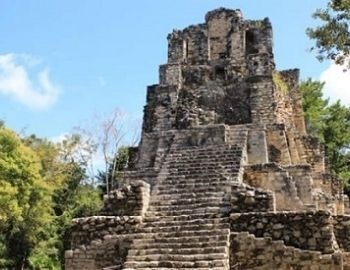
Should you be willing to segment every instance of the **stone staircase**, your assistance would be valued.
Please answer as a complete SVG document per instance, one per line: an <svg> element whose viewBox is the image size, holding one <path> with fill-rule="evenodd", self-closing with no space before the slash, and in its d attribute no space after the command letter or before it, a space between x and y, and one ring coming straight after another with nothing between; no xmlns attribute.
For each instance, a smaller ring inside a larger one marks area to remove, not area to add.
<svg viewBox="0 0 350 270"><path fill-rule="evenodd" d="M237 144L209 146L176 148L171 150L164 162L158 178L158 183L154 188L149 207L145 215L140 231L144 236L133 241L123 269L214 269L229 270L229 256L230 228L228 214L230 204L229 198L225 198L226 192L230 191L230 183L238 182L241 168L241 162L245 144L237 140Z"/></svg>

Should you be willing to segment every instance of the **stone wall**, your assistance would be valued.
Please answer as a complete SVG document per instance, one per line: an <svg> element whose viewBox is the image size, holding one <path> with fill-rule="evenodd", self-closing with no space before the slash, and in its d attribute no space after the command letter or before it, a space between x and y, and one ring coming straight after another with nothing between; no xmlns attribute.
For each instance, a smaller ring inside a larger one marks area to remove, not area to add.
<svg viewBox="0 0 350 270"><path fill-rule="evenodd" d="M175 85L181 88L182 82L181 66L178 64L164 64L166 65L161 65L159 68L159 84L162 85Z"/></svg>
<svg viewBox="0 0 350 270"><path fill-rule="evenodd" d="M101 216L96 216L74 219L71 229L71 250L66 251L65 256L65 270L77 270L81 269L92 270L98 270L107 267L112 267L119 270L126 258L129 247L133 239L137 237L136 233L142 221L142 217L148 207L150 191L150 185L144 181L136 180L131 183L120 188L112 191L104 197L104 206L100 212Z"/></svg>
<svg viewBox="0 0 350 270"><path fill-rule="evenodd" d="M273 79L276 91L274 99L277 105L276 111L277 115L277 122L282 123L286 126L288 130L292 130L304 135L306 134L305 124L302 103L302 96L299 89L299 69L291 69L293 70L277 71L273 71Z"/></svg>
<svg viewBox="0 0 350 270"><path fill-rule="evenodd" d="M249 54L247 57L248 70L250 75L253 76L266 76L270 77L272 72L275 68L275 65L269 53L258 53L254 54Z"/></svg>
<svg viewBox="0 0 350 270"><path fill-rule="evenodd" d="M275 210L275 206L274 195L272 192L260 189L256 189L252 187L242 184L233 184L231 188L231 213L259 212L266 212Z"/></svg>
<svg viewBox="0 0 350 270"><path fill-rule="evenodd" d="M321 254L320 252L297 249L293 247L287 246L281 241L273 241L270 237L264 238L256 238L255 236L245 232L238 233L232 232L231 235L230 258L231 270L246 269L257 269L261 270L284 269L293 269L314 270L318 269L329 270L343 270L343 257L341 253L327 254Z"/></svg>
<svg viewBox="0 0 350 270"><path fill-rule="evenodd" d="M273 46L272 41L273 43L272 36L273 36L272 31L272 27L271 23L267 17L262 20L249 20L245 21L246 30L245 33L245 51L246 55L254 54L259 53L270 53L271 60L273 57Z"/></svg>
<svg viewBox="0 0 350 270"><path fill-rule="evenodd" d="M350 252L350 216L347 216L341 215L339 216L333 216L333 219L334 233L340 249L347 252Z"/></svg>
<svg viewBox="0 0 350 270"><path fill-rule="evenodd" d="M254 164L267 163L268 161L268 153L266 135L266 129L264 128L256 127L258 128L249 130L248 137L248 146L247 150L248 158L248 163L250 164Z"/></svg>
<svg viewBox="0 0 350 270"><path fill-rule="evenodd" d="M319 251L323 253L332 253L338 248L333 235L332 219L330 213L325 211L319 211L315 212L312 211L308 212L288 212L266 213L253 213L231 214L230 218L231 224L231 231L238 232L247 231L257 237L269 237L275 240L282 240L286 245L305 250Z"/></svg>
<svg viewBox="0 0 350 270"><path fill-rule="evenodd" d="M293 114L291 119L293 124L292 123L292 127L295 127L298 132L302 135L306 135L306 129L303 109L302 102L302 95L299 88L299 75L300 71L297 69L291 69L289 70L285 70L280 72L284 82L286 83L288 90L288 94L290 98L292 110L293 110Z"/></svg>
<svg viewBox="0 0 350 270"><path fill-rule="evenodd" d="M258 124L262 123L266 124L270 123L274 123L276 119L275 110L276 112L276 106L275 102L271 102L274 96L274 87L271 74L270 76L259 77L255 76L248 78L250 95L250 103L252 123Z"/></svg>
<svg viewBox="0 0 350 270"><path fill-rule="evenodd" d="M295 130L289 130L286 132L286 136L289 147L290 156L291 160L291 164L302 164L306 162L302 161L301 155L303 154L303 152L299 150L303 148L302 143L300 139L300 137L297 131Z"/></svg>
<svg viewBox="0 0 350 270"><path fill-rule="evenodd" d="M101 241L107 237L114 235L131 234L135 232L142 219L140 216L93 216L91 217L74 219L73 224L71 230L71 248L73 249L77 248L82 245L89 245L93 241Z"/></svg>
<svg viewBox="0 0 350 270"><path fill-rule="evenodd" d="M296 183L294 179L290 176L288 172L280 166L275 163L266 163L264 164L258 164L245 166L244 179L243 177L245 183L251 186L264 189L269 190L275 193L276 209L277 211L290 210L299 210L304 208L303 204L298 195L298 191L296 187Z"/></svg>
<svg viewBox="0 0 350 270"><path fill-rule="evenodd" d="M175 30L170 34L168 36L168 63L175 64L179 63L196 64L202 64L208 61L208 45L207 28L205 24L199 24L190 26L181 31Z"/></svg>
<svg viewBox="0 0 350 270"><path fill-rule="evenodd" d="M314 203L312 195L313 183L311 167L309 164L302 164L304 165L298 164L300 165L295 165L285 166L283 167L289 174L294 179L296 188L297 188L297 194L300 199L303 203L305 205L310 205Z"/></svg>
<svg viewBox="0 0 350 270"><path fill-rule="evenodd" d="M173 128L175 117L174 111L176 107L178 94L178 89L176 85L170 84L172 85L153 85L148 87L147 92L147 104L144 108L144 112L143 131L148 132L166 130Z"/></svg>
<svg viewBox="0 0 350 270"><path fill-rule="evenodd" d="M303 146L303 150L305 151L300 151L302 154L303 159L302 161L311 165L313 169L314 174L316 177L318 173L324 173L325 171L325 154L323 145L320 142L317 138L309 136L302 136L301 139Z"/></svg>
<svg viewBox="0 0 350 270"><path fill-rule="evenodd" d="M291 164L291 160L287 138L285 130L285 125L283 124L276 124L272 125L267 126L267 140L269 156L269 162L274 162L279 163L282 165L287 165Z"/></svg>
<svg viewBox="0 0 350 270"><path fill-rule="evenodd" d="M66 251L65 256L65 270L93 270L110 269L117 270L122 269L122 266L125 261L131 244L136 235L130 235L107 235L101 240L96 240L92 241L89 245L83 246L78 249L70 250Z"/></svg>
<svg viewBox="0 0 350 270"><path fill-rule="evenodd" d="M150 191L150 185L143 181L132 181L129 185L125 185L118 189L113 190L104 196L104 205L100 212L100 215L105 216L142 216L147 209L149 201Z"/></svg>

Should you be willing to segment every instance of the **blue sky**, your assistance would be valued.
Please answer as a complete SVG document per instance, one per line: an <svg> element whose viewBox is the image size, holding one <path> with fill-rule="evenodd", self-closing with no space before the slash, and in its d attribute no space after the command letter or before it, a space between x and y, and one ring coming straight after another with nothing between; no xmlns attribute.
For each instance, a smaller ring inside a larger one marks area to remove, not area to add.
<svg viewBox="0 0 350 270"><path fill-rule="evenodd" d="M313 43L305 36L305 28L316 24L310 14L317 8L326 6L327 0L310 1L250 0L223 1L213 0L179 0L173 1L147 0L130 0L126 1L108 0L50 0L14 0L8 1L2 0L0 4L0 116L10 128L20 131L24 129L27 134L34 133L42 137L52 138L71 131L72 127L88 122L97 114L107 114L117 108L123 111L131 118L141 118L145 100L146 86L158 82L158 66L166 62L167 36L174 28L180 29L189 25L203 22L205 13L210 10L218 7L237 8L241 9L246 19L260 19L268 16L273 24L275 58L278 69L300 68L302 77L322 78L343 86L348 78L343 76L331 63L320 63L307 50ZM350 102L350 96L336 96L346 102ZM329 83L328 92L333 88Z"/></svg>

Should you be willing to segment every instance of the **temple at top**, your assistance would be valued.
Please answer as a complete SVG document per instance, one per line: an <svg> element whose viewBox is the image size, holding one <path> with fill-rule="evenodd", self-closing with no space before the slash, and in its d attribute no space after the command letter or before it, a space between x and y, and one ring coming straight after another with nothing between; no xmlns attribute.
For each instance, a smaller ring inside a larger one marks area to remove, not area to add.
<svg viewBox="0 0 350 270"><path fill-rule="evenodd" d="M272 28L268 19L257 21L243 20L241 12L237 10L220 9L207 13L206 18L206 23L188 27L181 31L176 30L168 36L168 63L160 67L160 80L159 85L149 87L144 122L144 130L148 132L158 130L181 129L210 124L224 124L231 125L252 123L258 124L284 123L290 127L297 128L301 133L305 133L300 94L297 89L298 81L298 70L292 70L278 73L275 69L272 46ZM282 93L276 91L276 84L281 88Z"/></svg>

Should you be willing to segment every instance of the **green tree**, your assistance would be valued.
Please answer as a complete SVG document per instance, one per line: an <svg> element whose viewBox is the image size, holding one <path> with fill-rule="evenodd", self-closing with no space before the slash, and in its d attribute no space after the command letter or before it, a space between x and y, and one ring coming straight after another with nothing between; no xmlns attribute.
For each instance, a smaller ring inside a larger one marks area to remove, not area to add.
<svg viewBox="0 0 350 270"><path fill-rule="evenodd" d="M350 180L350 161L349 157L350 143L350 109L340 103L340 101L336 102L328 107L328 114L325 120L325 127L323 131L324 140L326 145L326 149L328 157L331 170L336 174L349 186Z"/></svg>
<svg viewBox="0 0 350 270"><path fill-rule="evenodd" d="M47 224L51 223L52 218L50 204L51 206L49 189L40 176L40 163L36 155L31 149L24 145L18 136L13 132L3 126L0 129L0 199L1 208L0 213L0 226L1 236L0 253L3 257L0 260L4 269L23 269L29 265L28 258L35 247L40 241L46 237L46 232Z"/></svg>
<svg viewBox="0 0 350 270"><path fill-rule="evenodd" d="M53 220L48 229L48 237L37 245L30 258L31 266L35 269L60 269L64 262L64 251L70 248L70 229L73 218L92 215L101 207L100 193L98 188L90 184L86 172L89 160L93 147L84 141L82 141L82 137L76 134L66 136L66 137L61 143L53 143L45 139L42 139L32 135L24 139L25 143L33 149L39 158L41 163L41 168L40 173L45 182L49 184L52 198Z"/></svg>
<svg viewBox="0 0 350 270"><path fill-rule="evenodd" d="M347 186L348 191L349 189L350 177L350 156L349 152L350 142L350 108L343 105L338 101L332 104L329 104L328 99L323 99L322 92L324 84L319 82L308 79L307 81L301 82L300 87L303 98L303 105L307 128L309 133L317 137L325 145L328 162L331 172L337 175Z"/></svg>
<svg viewBox="0 0 350 270"><path fill-rule="evenodd" d="M0 269L61 269L64 262L64 250L69 249L70 231L73 218L90 215L94 215L101 206L101 198L100 189L91 184L90 178L87 174L89 160L95 148L79 135L73 134L68 136L60 143L53 143L45 139L32 135L25 138L21 138L2 123L0 127Z"/></svg>
<svg viewBox="0 0 350 270"><path fill-rule="evenodd" d="M338 64L347 64L347 68L350 68L350 34L349 30L350 12L350 0L330 0L330 1L325 9L318 9L313 15L314 18L322 21L322 25L314 28L307 28L307 35L316 42L314 47L311 49L317 51L317 58L321 61L328 59L334 60Z"/></svg>
<svg viewBox="0 0 350 270"><path fill-rule="evenodd" d="M325 84L318 81L314 81L310 78L305 81L301 82L300 87L301 92L303 97L303 106L304 114L306 122L306 126L308 133L313 135L319 138L324 143L323 132L325 127L325 123L324 121L327 115L327 111L328 99L325 99L324 100L322 90Z"/></svg>

